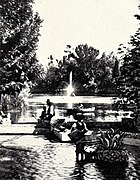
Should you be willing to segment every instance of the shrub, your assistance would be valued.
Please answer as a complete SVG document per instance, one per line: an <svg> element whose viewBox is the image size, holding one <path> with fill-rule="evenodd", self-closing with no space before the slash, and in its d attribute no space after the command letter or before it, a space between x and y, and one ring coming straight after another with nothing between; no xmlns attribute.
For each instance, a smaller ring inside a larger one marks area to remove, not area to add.
<svg viewBox="0 0 140 180"><path fill-rule="evenodd" d="M123 140L125 136L125 133L118 130L115 130L111 128L111 130L110 128L107 132L106 130L105 132L100 129L100 135L101 136L97 137L99 141L99 143L97 147L97 149L102 149L104 150L109 149L120 150L124 148L123 145Z"/></svg>

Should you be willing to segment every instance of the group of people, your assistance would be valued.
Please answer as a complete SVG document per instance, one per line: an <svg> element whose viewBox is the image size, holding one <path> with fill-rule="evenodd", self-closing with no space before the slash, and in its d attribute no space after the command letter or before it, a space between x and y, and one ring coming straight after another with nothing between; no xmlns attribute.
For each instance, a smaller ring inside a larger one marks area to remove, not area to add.
<svg viewBox="0 0 140 180"><path fill-rule="evenodd" d="M39 118L38 123L42 125L42 126L46 126L50 125L51 120L54 115L55 115L55 111L53 103L49 100L51 99L47 99L46 104L46 106L43 106L43 110Z"/></svg>
<svg viewBox="0 0 140 180"><path fill-rule="evenodd" d="M48 124L50 123L52 118L55 114L55 110L54 105L50 100L51 99L47 99L46 104L46 106L43 106L43 112L42 110L41 114L39 118L39 121L43 123L41 124ZM72 132L74 129L78 129L80 131L87 131L87 128L85 123L83 122L84 116L82 113L79 113L74 115L74 119L78 121L77 122L73 124L72 128L71 129Z"/></svg>
<svg viewBox="0 0 140 180"><path fill-rule="evenodd" d="M83 115L82 111L79 111L79 113L73 115L73 117L76 121L72 126L70 130L69 136L74 143L75 143L76 147L76 158L78 161L79 157L80 155L82 160L83 159L84 145L85 147L84 140L85 134L88 130L85 122L84 121L85 116ZM55 111L53 103L48 99L47 98L46 104L47 102L47 106L43 106L43 110L39 119L39 123L40 123L44 126L50 127L52 117L55 115ZM83 105L80 103L79 102L78 106L80 110L83 109ZM62 129L64 121L60 126L62 130L66 130L66 127L63 128Z"/></svg>
<svg viewBox="0 0 140 180"><path fill-rule="evenodd" d="M50 125L52 117L55 115L55 111L54 104L49 100L51 99L47 99L46 104L46 106L43 106L43 110L40 116L38 121L41 125L46 126ZM88 130L86 126L86 125L83 120L84 120L85 117L84 116L82 113L77 113L79 114L75 114L73 118L76 120L76 123L74 123L71 129L71 132L77 130L80 132L83 132L83 134L87 132Z"/></svg>
<svg viewBox="0 0 140 180"><path fill-rule="evenodd" d="M51 99L47 99L46 104L46 106L43 106L43 111L42 111L40 116L39 119L40 120L43 122L43 121L50 122L52 117L55 115L55 111L54 104L49 100ZM79 114L74 115L74 119L75 119L77 120L77 124L74 125L72 129L77 126L78 130L79 128L81 129L80 125L78 124L81 124L84 129L85 125L85 123L83 127L83 121L80 120L84 119L84 115L81 113L77 113ZM83 106L80 102L78 107L80 108L83 108Z"/></svg>

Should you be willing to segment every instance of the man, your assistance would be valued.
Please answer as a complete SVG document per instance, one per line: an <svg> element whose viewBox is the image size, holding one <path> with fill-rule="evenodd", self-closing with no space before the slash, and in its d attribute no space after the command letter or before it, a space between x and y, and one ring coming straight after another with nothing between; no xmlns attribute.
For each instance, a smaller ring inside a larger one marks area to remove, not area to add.
<svg viewBox="0 0 140 180"><path fill-rule="evenodd" d="M54 106L52 102L51 103L50 99L47 99L46 104L47 102L46 113L46 119L49 124L51 120L51 119L55 114Z"/></svg>

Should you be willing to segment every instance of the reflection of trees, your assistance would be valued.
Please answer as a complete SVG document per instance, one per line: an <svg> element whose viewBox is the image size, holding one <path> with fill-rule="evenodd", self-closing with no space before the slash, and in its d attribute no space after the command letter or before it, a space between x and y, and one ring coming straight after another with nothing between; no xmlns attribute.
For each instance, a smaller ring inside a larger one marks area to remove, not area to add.
<svg viewBox="0 0 140 180"><path fill-rule="evenodd" d="M130 176L128 176L131 169L130 168L128 169L126 165L127 164L115 164L99 162L98 163L92 162L94 163L77 163L75 164L75 168L73 172L73 173L69 176L73 178L71 179L78 180L93 179L97 179L104 180L104 179L111 180L126 179Z"/></svg>
<svg viewBox="0 0 140 180"><path fill-rule="evenodd" d="M83 162L85 163L79 162L81 163L77 163L76 162L74 171L70 176L73 178L71 179L78 180L93 179L98 179L102 180L105 179L102 173L102 169L100 172L100 170L93 161L93 163L89 163Z"/></svg>
<svg viewBox="0 0 140 180"><path fill-rule="evenodd" d="M0 151L0 159L9 159L8 161L4 160L5 161L0 161L0 167L3 167L1 168L0 169L0 179L32 179L32 175L36 173L37 171L37 169L36 169L32 166L34 162L34 157L38 156L36 155L38 154L33 154L35 155L31 157L30 152L28 150L24 149L23 150L14 148L1 148Z"/></svg>

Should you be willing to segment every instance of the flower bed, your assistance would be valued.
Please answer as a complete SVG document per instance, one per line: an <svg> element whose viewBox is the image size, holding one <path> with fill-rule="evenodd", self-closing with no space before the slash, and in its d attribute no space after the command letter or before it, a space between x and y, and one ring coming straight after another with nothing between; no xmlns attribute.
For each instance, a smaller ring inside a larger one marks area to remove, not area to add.
<svg viewBox="0 0 140 180"><path fill-rule="evenodd" d="M96 145L93 145L93 148L91 147L89 152L85 152L87 160L89 160L93 159L98 161L111 162L127 162L128 160L128 156L127 151L124 147L123 144L123 140L125 136L125 133L123 132L118 131L120 130L115 130L111 128L107 131L104 131L100 130L100 135L97 136L97 140L98 140Z"/></svg>
<svg viewBox="0 0 140 180"><path fill-rule="evenodd" d="M94 159L96 160L108 162L127 162L128 158L128 155L126 150L113 150L109 149L111 150L97 150L94 155Z"/></svg>

